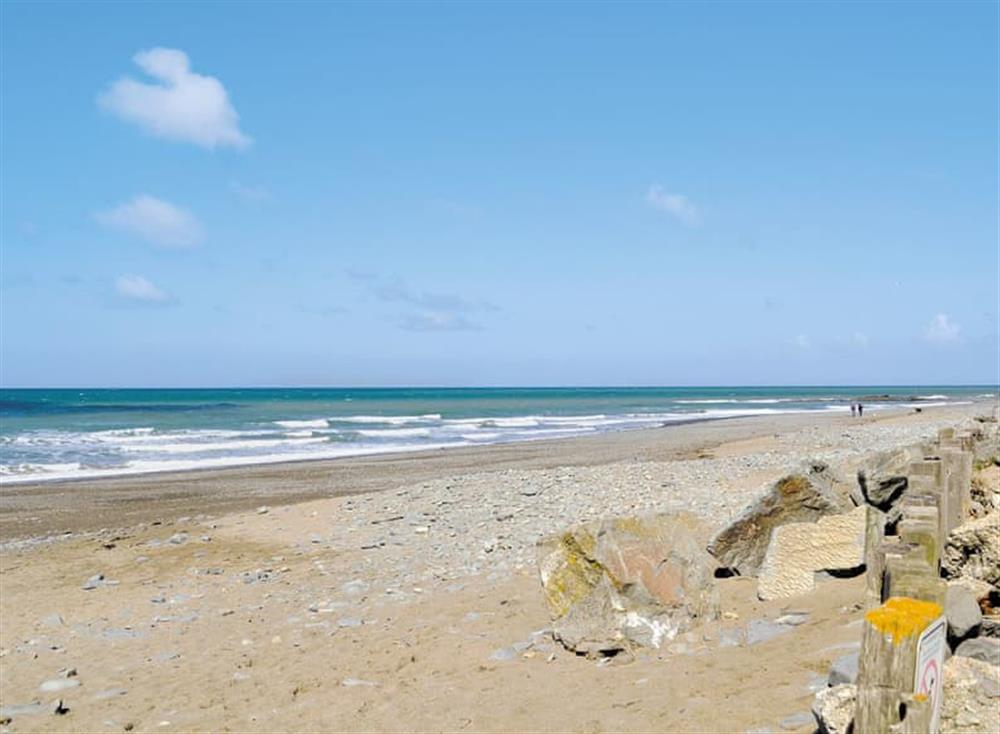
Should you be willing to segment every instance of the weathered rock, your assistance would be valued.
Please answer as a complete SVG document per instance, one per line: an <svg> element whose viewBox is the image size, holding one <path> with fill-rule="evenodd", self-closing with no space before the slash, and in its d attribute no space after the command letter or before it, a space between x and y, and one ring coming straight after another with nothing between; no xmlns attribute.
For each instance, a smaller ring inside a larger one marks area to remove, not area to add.
<svg viewBox="0 0 1000 734"><path fill-rule="evenodd" d="M819 734L847 734L853 719L857 696L857 687L852 684L843 684L824 689L817 693L812 706L812 712L816 720Z"/></svg>
<svg viewBox="0 0 1000 734"><path fill-rule="evenodd" d="M788 523L774 530L758 579L758 596L763 600L782 598L810 592L814 587L814 573L820 571L844 571L860 568L864 563L866 519L867 511L863 505L847 513L821 517L816 522Z"/></svg>
<svg viewBox="0 0 1000 734"><path fill-rule="evenodd" d="M968 734L1000 731L1000 682L996 668L976 659L955 656L946 661L943 668L943 694L940 727L940 731L952 734Z"/></svg>
<svg viewBox="0 0 1000 734"><path fill-rule="evenodd" d="M942 573L946 578L955 579L964 576L984 581L996 587L1000 586L1000 511L963 524L953 529L948 535L942 559Z"/></svg>
<svg viewBox="0 0 1000 734"><path fill-rule="evenodd" d="M858 483L867 502L884 511L889 511L898 501L908 488L907 470L911 462L922 458L922 452L916 447L905 447L877 453L863 463L857 473Z"/></svg>
<svg viewBox="0 0 1000 734"><path fill-rule="evenodd" d="M713 538L708 547L709 552L718 559L721 566L741 575L756 575L763 562L775 527L794 522L812 522L826 515L843 513L853 508L848 487L838 481L826 464L816 463L801 472L787 476L777 481L768 492L745 509L732 523Z"/></svg>
<svg viewBox="0 0 1000 734"><path fill-rule="evenodd" d="M948 585L945 601L945 612L948 623L948 635L954 639L962 639L980 625L982 621L982 613L975 596L963 584L953 582Z"/></svg>
<svg viewBox="0 0 1000 734"><path fill-rule="evenodd" d="M988 615L984 615L980 628L980 636L1000 639L1000 615L994 614Z"/></svg>
<svg viewBox="0 0 1000 734"><path fill-rule="evenodd" d="M985 637L976 637L964 641L954 650L954 656L972 658L989 664L995 666L1000 666L1000 639Z"/></svg>
<svg viewBox="0 0 1000 734"><path fill-rule="evenodd" d="M839 657L833 661L827 681L829 686L835 686L847 683L853 684L857 681L859 662L859 651L855 651Z"/></svg>
<svg viewBox="0 0 1000 734"><path fill-rule="evenodd" d="M608 519L579 526L539 544L539 569L543 590L553 618L553 635L568 648L589 655L625 649L633 645L658 647L697 620L715 618L719 610L713 583L714 562L704 549L706 527L691 513L678 513L632 518Z"/></svg>
<svg viewBox="0 0 1000 734"><path fill-rule="evenodd" d="M793 629L794 625L780 623L776 621L762 620L752 620L747 624L746 635L746 641L747 645L754 645L766 642L782 634L789 632Z"/></svg>

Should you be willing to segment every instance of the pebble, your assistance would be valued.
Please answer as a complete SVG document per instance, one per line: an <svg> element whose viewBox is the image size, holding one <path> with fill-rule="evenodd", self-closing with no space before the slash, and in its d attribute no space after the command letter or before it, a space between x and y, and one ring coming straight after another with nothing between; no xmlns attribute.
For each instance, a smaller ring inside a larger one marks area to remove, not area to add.
<svg viewBox="0 0 1000 734"><path fill-rule="evenodd" d="M270 511L268 506L261 506L256 510L257 514L262 515L266 514Z"/></svg>
<svg viewBox="0 0 1000 734"><path fill-rule="evenodd" d="M173 534L168 540L168 543L175 545L181 545L186 543L188 539L188 534L181 532Z"/></svg>
<svg viewBox="0 0 1000 734"><path fill-rule="evenodd" d="M362 626L363 622L361 619L355 618L342 618L337 621L338 627L345 628L350 628Z"/></svg>
<svg viewBox="0 0 1000 734"><path fill-rule="evenodd" d="M42 714L47 710L44 704L37 702L23 704L9 704L0 706L0 718L12 718L17 716Z"/></svg>
<svg viewBox="0 0 1000 734"><path fill-rule="evenodd" d="M342 680L342 685L346 687L351 687L362 686L373 687L379 684L375 682L351 677Z"/></svg>
<svg viewBox="0 0 1000 734"><path fill-rule="evenodd" d="M83 590L92 590L104 585L105 578L103 574L95 574L88 579L82 586Z"/></svg>

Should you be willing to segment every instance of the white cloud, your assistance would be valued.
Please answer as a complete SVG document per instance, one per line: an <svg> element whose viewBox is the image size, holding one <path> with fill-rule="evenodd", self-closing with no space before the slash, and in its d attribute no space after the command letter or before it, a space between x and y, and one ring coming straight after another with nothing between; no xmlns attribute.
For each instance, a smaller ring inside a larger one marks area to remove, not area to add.
<svg viewBox="0 0 1000 734"><path fill-rule="evenodd" d="M124 274L117 278L115 284L116 292L121 296L129 300L153 304L165 304L172 300L169 294L164 291L143 276L131 274Z"/></svg>
<svg viewBox="0 0 1000 734"><path fill-rule="evenodd" d="M925 328L924 337L929 342L940 344L945 344L958 341L960 337L960 325L951 320L947 314L939 313L932 318Z"/></svg>
<svg viewBox="0 0 1000 734"><path fill-rule="evenodd" d="M702 219L698 207L684 195L666 192L659 184L652 184L646 195L646 200L649 205L658 210L668 213L689 227L697 226Z"/></svg>
<svg viewBox="0 0 1000 734"><path fill-rule="evenodd" d="M170 248L185 248L195 246L204 239L203 228L195 216L185 209L166 201L143 194L110 210L98 213L95 218L103 225L139 236L155 244Z"/></svg>
<svg viewBox="0 0 1000 734"><path fill-rule="evenodd" d="M410 331L480 331L483 327L460 314L435 311L426 311L404 316L397 323L400 328Z"/></svg>
<svg viewBox="0 0 1000 734"><path fill-rule="evenodd" d="M178 49L155 48L137 53L133 58L134 62L157 82L146 83L127 77L118 80L98 96L98 105L125 120L135 123L152 135L167 139L193 143L208 148L223 146L242 148L248 147L253 140L239 130L239 116L231 104L226 89L218 79L191 72L188 56Z"/></svg>

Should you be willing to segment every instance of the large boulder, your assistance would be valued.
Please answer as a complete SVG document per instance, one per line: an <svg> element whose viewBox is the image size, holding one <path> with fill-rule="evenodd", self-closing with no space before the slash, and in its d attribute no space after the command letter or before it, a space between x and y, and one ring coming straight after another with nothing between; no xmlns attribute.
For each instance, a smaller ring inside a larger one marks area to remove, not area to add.
<svg viewBox="0 0 1000 734"><path fill-rule="evenodd" d="M1000 512L995 512L990 515L967 522L955 528L948 534L942 559L942 573L946 578L955 579L966 577L983 581L995 587L1000 586Z"/></svg>
<svg viewBox="0 0 1000 734"><path fill-rule="evenodd" d="M919 447L903 447L877 453L865 460L859 468L857 474L858 483L865 498L866 502L884 511L889 511L898 501L908 488L907 472L912 461L921 459L923 453Z"/></svg>
<svg viewBox="0 0 1000 734"><path fill-rule="evenodd" d="M758 579L758 597L764 601L804 594L813 590L815 573L819 571L845 572L862 570L865 560L866 507L860 506L847 513L821 517L815 522L785 524L774 530Z"/></svg>
<svg viewBox="0 0 1000 734"><path fill-rule="evenodd" d="M713 580L714 560L704 551L707 529L701 521L689 512L603 520L587 523L539 543L539 568L542 587L552 616L554 636L569 649L589 655L614 652L636 646L658 647L697 621L717 618L718 602Z"/></svg>
<svg viewBox="0 0 1000 734"><path fill-rule="evenodd" d="M962 640L981 625L983 615L975 594L966 585L959 582L950 582L947 588L945 600L945 613L948 624L948 636L954 640Z"/></svg>
<svg viewBox="0 0 1000 734"><path fill-rule="evenodd" d="M732 573L748 576L756 575L762 566L774 529L784 524L798 522L814 522L823 516L843 513L854 507L850 497L850 488L838 480L826 464L814 463L802 471L780 479L761 497L748 507L727 527L718 533L710 542L708 550L719 562L720 566Z"/></svg>
<svg viewBox="0 0 1000 734"><path fill-rule="evenodd" d="M953 656L945 662L943 670L943 692L940 731L952 734L968 734L1000 731L1000 681L996 668L987 663L972 658Z"/></svg>

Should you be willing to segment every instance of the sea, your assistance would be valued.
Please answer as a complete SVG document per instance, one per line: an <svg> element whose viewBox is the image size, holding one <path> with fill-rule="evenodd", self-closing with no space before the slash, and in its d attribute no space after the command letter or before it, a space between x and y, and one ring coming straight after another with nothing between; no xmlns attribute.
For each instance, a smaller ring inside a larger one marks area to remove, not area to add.
<svg viewBox="0 0 1000 734"><path fill-rule="evenodd" d="M436 388L83 389L0 389L0 483L6 486L17 483L88 478L356 456L551 439L740 417L797 413L849 412L851 402L861 399L867 411L964 403L997 395L997 386L855 386L845 387Z"/></svg>

